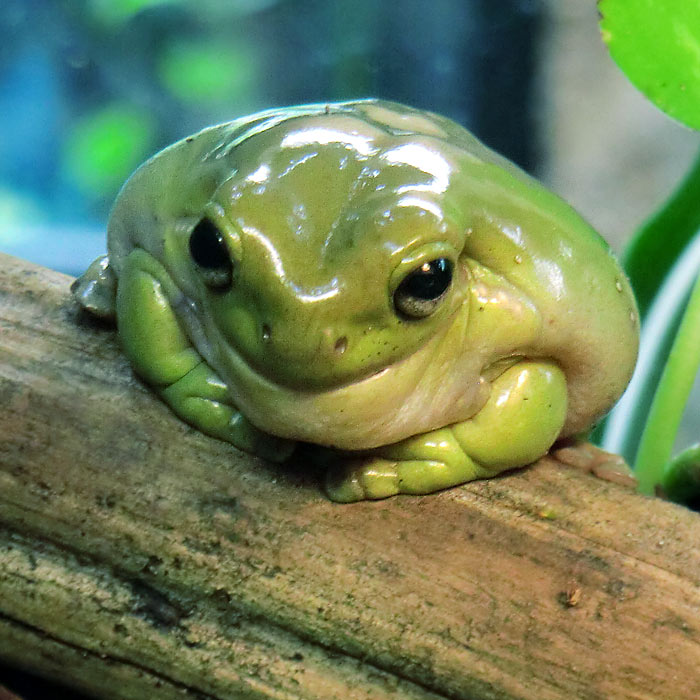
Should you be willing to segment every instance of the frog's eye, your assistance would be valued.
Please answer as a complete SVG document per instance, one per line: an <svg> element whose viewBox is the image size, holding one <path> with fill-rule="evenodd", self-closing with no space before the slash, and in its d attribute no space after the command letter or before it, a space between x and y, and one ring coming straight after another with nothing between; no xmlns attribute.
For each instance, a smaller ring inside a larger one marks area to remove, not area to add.
<svg viewBox="0 0 700 700"><path fill-rule="evenodd" d="M206 286L215 291L224 291L230 288L232 283L233 264L223 236L215 224L205 217L193 228L189 241L189 247L190 253Z"/></svg>
<svg viewBox="0 0 700 700"><path fill-rule="evenodd" d="M448 258L440 258L424 263L407 275L399 285L394 294L394 306L404 316L411 318L425 318L433 313L444 297L452 281L453 265Z"/></svg>

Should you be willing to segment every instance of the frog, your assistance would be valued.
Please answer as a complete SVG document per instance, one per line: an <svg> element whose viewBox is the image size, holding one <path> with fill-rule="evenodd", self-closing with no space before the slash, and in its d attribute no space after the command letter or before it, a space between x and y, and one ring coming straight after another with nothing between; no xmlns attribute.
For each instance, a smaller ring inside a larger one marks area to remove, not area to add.
<svg viewBox="0 0 700 700"><path fill-rule="evenodd" d="M179 417L202 432L272 462L285 462L299 445L314 445L326 470L324 487L329 499L343 503L408 494L428 494L528 465L544 455L559 441L585 434L616 402L631 377L638 349L639 314L627 279L605 240L564 200L446 116L385 100L366 99L270 109L204 129L162 150L139 167L124 184L113 205L107 227L107 249L71 287L76 301L90 313L113 320L132 369Z"/></svg>

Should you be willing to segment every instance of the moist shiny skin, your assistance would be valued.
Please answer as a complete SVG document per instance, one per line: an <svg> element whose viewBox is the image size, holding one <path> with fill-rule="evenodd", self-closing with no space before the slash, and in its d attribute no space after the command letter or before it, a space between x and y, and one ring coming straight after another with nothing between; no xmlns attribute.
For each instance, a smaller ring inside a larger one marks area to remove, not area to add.
<svg viewBox="0 0 700 700"><path fill-rule="evenodd" d="M192 413L192 397L229 406L264 435L364 452L491 414L494 382L525 362L561 374L566 388L555 438L582 432L608 411L628 383L637 353L638 317L628 282L603 240L572 208L449 119L392 103L370 100L272 110L207 129L168 148L143 165L126 183L115 204L108 228L108 260L92 267L75 287L78 300L96 313L115 314L133 367L185 418L206 432L241 443ZM427 279L440 266L450 285L438 299L413 299L405 291L423 287L403 282L423 269ZM196 263L198 224L204 238L216 235L228 262L213 272ZM197 367L205 381L183 391L171 388ZM518 430L536 432L536 417L530 413Z"/></svg>

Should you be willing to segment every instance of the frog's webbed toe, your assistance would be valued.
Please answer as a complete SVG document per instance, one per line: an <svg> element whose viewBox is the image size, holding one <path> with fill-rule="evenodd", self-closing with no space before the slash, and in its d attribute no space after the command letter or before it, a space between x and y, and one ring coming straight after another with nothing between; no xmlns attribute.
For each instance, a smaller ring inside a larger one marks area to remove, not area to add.
<svg viewBox="0 0 700 700"><path fill-rule="evenodd" d="M71 284L71 292L78 303L85 309L94 315L111 321L115 316L115 310L117 283L117 279L109 262L108 256L104 255L94 260L83 274Z"/></svg>
<svg viewBox="0 0 700 700"><path fill-rule="evenodd" d="M552 456L562 463L590 473L601 479L632 488L637 487L637 480L633 471L621 456L606 451L584 440L571 439L551 452Z"/></svg>
<svg viewBox="0 0 700 700"><path fill-rule="evenodd" d="M331 500L342 503L348 503L363 500L375 500L389 497L400 493L397 462L378 458L348 460L340 465L329 468L327 472L324 486L326 493Z"/></svg>

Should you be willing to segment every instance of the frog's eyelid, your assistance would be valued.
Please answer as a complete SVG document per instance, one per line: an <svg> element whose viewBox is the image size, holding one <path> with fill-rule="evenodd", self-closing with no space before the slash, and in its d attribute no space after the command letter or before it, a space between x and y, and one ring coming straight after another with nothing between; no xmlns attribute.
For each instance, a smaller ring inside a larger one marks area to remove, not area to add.
<svg viewBox="0 0 700 700"><path fill-rule="evenodd" d="M242 252L241 249L241 233L239 227L226 216L223 207L219 204L215 202L210 202L204 209L202 213L202 219L206 218L217 228L225 242L231 256L234 262L240 262Z"/></svg>

